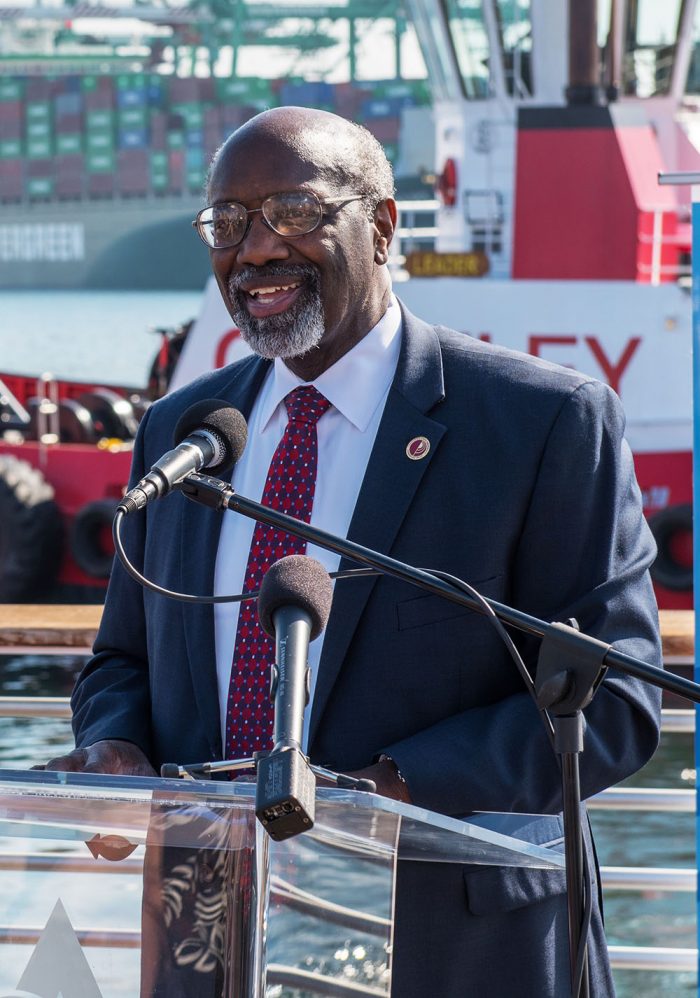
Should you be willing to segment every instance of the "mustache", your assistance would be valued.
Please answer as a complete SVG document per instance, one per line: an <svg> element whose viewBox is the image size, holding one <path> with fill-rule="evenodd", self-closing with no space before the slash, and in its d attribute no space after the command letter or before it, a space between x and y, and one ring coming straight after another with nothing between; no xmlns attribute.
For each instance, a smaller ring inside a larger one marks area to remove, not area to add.
<svg viewBox="0 0 700 998"><path fill-rule="evenodd" d="M229 276L228 287L230 293L238 293L242 291L244 284L253 280L266 279L278 279L283 281L298 280L307 280L315 286L320 284L320 276L317 268L310 264L289 266L277 265L268 265L260 267L249 266L238 272Z"/></svg>

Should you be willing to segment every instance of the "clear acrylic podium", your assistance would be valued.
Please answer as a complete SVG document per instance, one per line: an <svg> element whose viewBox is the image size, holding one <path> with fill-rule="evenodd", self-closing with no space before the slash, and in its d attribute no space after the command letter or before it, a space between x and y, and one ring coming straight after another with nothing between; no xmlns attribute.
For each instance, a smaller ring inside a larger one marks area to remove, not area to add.
<svg viewBox="0 0 700 998"><path fill-rule="evenodd" d="M254 784L162 780L0 770L0 998L152 998L309 998L314 995L385 997L390 995L393 898L397 855L406 860L547 868L564 866L560 841L533 846L526 837L533 816L479 815L462 822L373 795L333 789L319 789L315 827L282 843L272 842L254 817Z"/></svg>

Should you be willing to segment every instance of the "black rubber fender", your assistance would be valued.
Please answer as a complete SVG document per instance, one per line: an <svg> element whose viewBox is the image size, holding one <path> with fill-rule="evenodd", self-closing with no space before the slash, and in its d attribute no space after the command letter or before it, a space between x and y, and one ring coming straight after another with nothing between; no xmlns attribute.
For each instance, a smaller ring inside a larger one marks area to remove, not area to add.
<svg viewBox="0 0 700 998"><path fill-rule="evenodd" d="M106 531L111 529L117 505L117 499L99 499L86 503L78 512L73 523L71 535L71 552L74 560L80 569L88 575L100 579L107 579L111 573L114 551L111 545L107 546L104 539Z"/></svg>
<svg viewBox="0 0 700 998"><path fill-rule="evenodd" d="M21 602L32 601L49 590L55 583L63 553L63 518L54 497L54 490L40 470L11 454L0 454L0 602Z"/></svg>
<svg viewBox="0 0 700 998"><path fill-rule="evenodd" d="M138 420L131 402L112 389L104 388L98 388L81 394L78 400L90 413L95 426L98 437L114 438L124 440L130 440L135 437L138 427Z"/></svg>
<svg viewBox="0 0 700 998"><path fill-rule="evenodd" d="M658 550L657 557L651 569L652 579L659 585L674 591L690 591L693 585L693 566L680 563L674 555L671 542L675 534L693 531L692 504L680 504L665 508L649 518L649 524L657 544Z"/></svg>

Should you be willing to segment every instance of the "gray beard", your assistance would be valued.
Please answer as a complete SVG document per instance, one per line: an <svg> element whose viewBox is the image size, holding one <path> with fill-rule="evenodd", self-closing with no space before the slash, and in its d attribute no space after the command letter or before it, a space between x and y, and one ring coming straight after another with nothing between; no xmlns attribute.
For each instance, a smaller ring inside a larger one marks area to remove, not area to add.
<svg viewBox="0 0 700 998"><path fill-rule="evenodd" d="M320 293L320 282L317 270L310 266L292 268L272 265L264 268L249 268L231 277L228 282L228 294L231 313L245 341L257 355L269 359L287 359L303 356L319 345L325 331L325 323ZM261 318L252 317L247 309L241 287L244 282L255 278L269 278L280 279L287 283L291 280L302 279L304 283L299 296L290 308L281 313Z"/></svg>

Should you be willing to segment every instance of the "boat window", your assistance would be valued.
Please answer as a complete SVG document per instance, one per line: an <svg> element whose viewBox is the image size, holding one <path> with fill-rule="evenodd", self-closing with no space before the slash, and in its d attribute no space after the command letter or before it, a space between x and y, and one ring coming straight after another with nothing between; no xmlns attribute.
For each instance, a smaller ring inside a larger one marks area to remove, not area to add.
<svg viewBox="0 0 700 998"><path fill-rule="evenodd" d="M531 63L532 41L532 27L530 11L530 0L497 0L496 11L499 33L503 54L505 81L508 94L518 97L526 97L532 95Z"/></svg>
<svg viewBox="0 0 700 998"><path fill-rule="evenodd" d="M490 94L490 53L487 33L484 20L481 0L446 0L446 6L449 26L460 71L463 79L466 95L471 98L487 98Z"/></svg>
<svg viewBox="0 0 700 998"><path fill-rule="evenodd" d="M666 0L662 3L657 0L630 0L627 10L622 78L623 92L628 95L646 97L669 92L676 49L682 0Z"/></svg>

